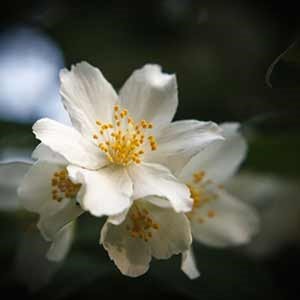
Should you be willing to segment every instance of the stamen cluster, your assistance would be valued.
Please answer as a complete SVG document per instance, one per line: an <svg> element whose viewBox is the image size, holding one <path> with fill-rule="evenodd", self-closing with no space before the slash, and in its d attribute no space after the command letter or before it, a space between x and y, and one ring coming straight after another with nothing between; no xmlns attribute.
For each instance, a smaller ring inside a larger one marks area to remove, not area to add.
<svg viewBox="0 0 300 300"><path fill-rule="evenodd" d="M63 170L55 172L52 177L51 183L52 189L52 199L56 201L60 202L65 198L74 198L77 194L81 186L81 184L74 184L68 177L68 172L65 168Z"/></svg>
<svg viewBox="0 0 300 300"><path fill-rule="evenodd" d="M159 225L159 224L153 221L150 215L148 210L144 208L143 209L139 208L135 203L132 209L133 210L130 214L130 218L131 226L127 225L126 229L128 230L131 237L134 238L139 238L147 242L152 236L153 235L152 230L158 230L160 226Z"/></svg>
<svg viewBox="0 0 300 300"><path fill-rule="evenodd" d="M191 219L196 216L195 212L198 208L203 207L207 204L213 200L217 199L217 195L207 192L205 188L206 183L210 183L210 181L204 182L200 186L195 184L199 183L204 180L203 179L205 175L205 172L201 171L198 172L193 174L194 179L192 184L187 184L187 188L188 187L190 191L191 197L193 200L193 206L192 210L188 213L186 214L189 219ZM216 213L214 210L208 210L207 213L207 218L211 218L215 217ZM205 217L199 217L199 214L197 214L197 221L200 223L204 223L205 219Z"/></svg>
<svg viewBox="0 0 300 300"><path fill-rule="evenodd" d="M103 123L97 119L96 124L99 129L99 133L93 135L93 139L99 140L98 148L106 154L109 160L113 163L126 166L133 162L137 164L141 163L141 158L145 151L145 145L149 144L152 151L157 150L157 145L154 135L145 136L145 131L153 128L153 124L144 120L137 123L128 115L128 111L126 109L120 110L120 108L117 104L114 108L114 124L110 123Z"/></svg>

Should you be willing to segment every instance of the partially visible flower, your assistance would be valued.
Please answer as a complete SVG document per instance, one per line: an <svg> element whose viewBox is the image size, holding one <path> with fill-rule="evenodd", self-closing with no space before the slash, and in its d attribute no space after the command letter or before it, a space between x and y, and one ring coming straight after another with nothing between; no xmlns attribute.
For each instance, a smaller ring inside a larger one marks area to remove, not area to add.
<svg viewBox="0 0 300 300"><path fill-rule="evenodd" d="M37 156L41 159L34 163L24 177L18 189L18 193L21 198L21 205L29 211L39 214L39 220L37 226L45 239L48 241L53 241L53 245L65 245L64 241L56 240L61 236L60 232L64 227L74 220L84 212L78 204L77 199L82 185L73 183L69 178L67 168L66 170L67 163L65 159L51 150L51 149L41 143L33 153L33 159ZM64 258L63 253L59 254L52 246L47 256L50 260L60 260ZM65 247L70 247L66 243Z"/></svg>
<svg viewBox="0 0 300 300"><path fill-rule="evenodd" d="M16 278L27 286L32 290L37 290L49 282L50 279L60 266L57 262L62 260L68 253L72 243L74 234L74 223L71 222L58 231L53 238L51 243L45 242L35 228L30 225L27 230L22 230L21 238L18 244L15 259L14 266ZM17 188L24 176L32 166L32 163L19 161L21 162L0 162L0 189L1 193L0 202L0 211L18 212L22 210L23 208L17 195ZM55 261L55 263L47 261L46 256L52 261ZM23 157L20 157L23 161Z"/></svg>
<svg viewBox="0 0 300 300"><path fill-rule="evenodd" d="M242 136L238 131L239 125L235 123L225 123L221 125L225 139L224 143L216 143L209 146L190 160L184 167L176 169L176 174L181 181L186 183L190 190L193 201L193 209L186 214L191 224L193 238L199 242L210 246L219 247L224 247L232 245L240 245L248 242L253 235L257 233L259 220L256 211L246 203L241 201L225 191L223 184L236 172L246 153L246 143ZM191 278L195 278L200 275L196 268L192 248L190 252L183 255L182 262L182 270Z"/></svg>
<svg viewBox="0 0 300 300"><path fill-rule="evenodd" d="M237 176L233 177L226 185L230 191L251 205L257 208L261 219L260 226L260 230L256 237L243 249L250 255L258 257L264 257L272 254L278 251L287 245L294 244L299 244L300 240L300 193L299 180L285 179L277 175L271 174L267 174L256 172L243 172Z"/></svg>
<svg viewBox="0 0 300 300"><path fill-rule="evenodd" d="M109 218L102 229L100 242L108 252L110 257L124 275L135 277L142 275L147 271L152 257L159 259L167 259L176 254L184 253L190 248L192 241L190 226L187 218L184 213L176 213L173 208L167 207L159 207L150 203L144 200L136 200L128 212L116 217L124 221L119 225L114 224L116 216ZM151 202L155 203L158 199L152 198Z"/></svg>
<svg viewBox="0 0 300 300"><path fill-rule="evenodd" d="M50 244L44 240L38 230L31 227L27 230L23 231L19 242L18 242L16 254L14 262L14 270L15 278L21 283L25 285L33 292L35 292L47 285L63 265L63 259L69 252L73 241L75 230L75 223L71 222L65 226L60 230L51 244Z"/></svg>

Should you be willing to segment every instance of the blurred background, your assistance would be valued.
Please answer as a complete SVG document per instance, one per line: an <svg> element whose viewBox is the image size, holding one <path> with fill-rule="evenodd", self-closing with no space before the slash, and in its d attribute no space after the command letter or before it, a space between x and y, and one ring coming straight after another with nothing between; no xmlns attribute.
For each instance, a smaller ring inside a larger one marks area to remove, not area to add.
<svg viewBox="0 0 300 300"><path fill-rule="evenodd" d="M178 258L163 262L153 262L151 271L140 279L133 279L122 277L97 242L101 221L84 217L80 220L73 248L63 265L44 263L42 253L39 264L33 253L35 248L41 253L46 250L43 242L33 239L29 247L26 236L34 233L28 228L35 217L20 210L16 213L10 203L0 214L0 234L1 290L14 295L21 293L23 298L74 299L97 297L117 298L128 296L149 298L201 299L262 299L268 297L275 299L289 299L299 290L298 277L293 274L300 266L300 184L299 180L300 124L300 48L298 44L299 20L297 5L290 1L285 2L240 0L232 1L161 0L144 2L135 0L131 1L17 1L13 0L3 4L0 13L0 161L28 158L36 143L31 132L33 121L46 116L68 123L68 117L60 103L58 71L63 67L84 60L100 68L108 80L119 89L133 70L147 63L159 63L167 73L176 73L179 87L179 108L175 119L212 120L219 123L225 121L238 121L242 123L242 131L249 143L249 152L240 174L227 185L234 193L255 205L262 216L262 231L249 246L236 249L218 250L196 245L196 257L202 276L193 282L180 273ZM13 187L13 178L4 173L0 179L0 198L10 197L12 193L8 186ZM25 260L26 264L21 272L18 265ZM43 266L43 275L36 265ZM29 282L34 281L33 291Z"/></svg>

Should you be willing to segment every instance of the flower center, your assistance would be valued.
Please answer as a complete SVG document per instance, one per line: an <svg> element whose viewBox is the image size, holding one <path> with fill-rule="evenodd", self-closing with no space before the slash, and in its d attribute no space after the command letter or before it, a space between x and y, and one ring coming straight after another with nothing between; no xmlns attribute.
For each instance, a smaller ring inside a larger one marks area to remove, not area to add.
<svg viewBox="0 0 300 300"><path fill-rule="evenodd" d="M75 184L69 179L68 175L68 171L64 168L63 170L55 172L52 177L51 181L52 191L52 199L56 201L61 202L63 199L68 198L70 199L75 197L77 194L81 186L81 184Z"/></svg>
<svg viewBox="0 0 300 300"><path fill-rule="evenodd" d="M153 124L144 120L137 123L128 115L128 111L126 109L120 110L120 108L117 104L114 108L114 123L103 123L97 119L96 123L99 129L99 134L94 134L93 137L96 141L101 140L98 144L99 149L106 154L107 158L113 163L126 166L133 162L137 164L141 163L141 158L145 151L148 144L150 150L155 151L157 148L157 144L154 136L150 135L146 136L146 131L153 128Z"/></svg>
<svg viewBox="0 0 300 300"><path fill-rule="evenodd" d="M158 230L160 226L159 225L158 223L154 222L150 215L148 210L144 208L143 209L139 208L136 204L134 204L131 211L129 216L130 220L130 225L127 225L126 228L132 238L139 238L147 242L152 236L153 235L152 230Z"/></svg>
<svg viewBox="0 0 300 300"><path fill-rule="evenodd" d="M216 213L214 210L210 209L207 210L206 213L200 216L199 210L203 209L203 213L206 205L217 198L217 195L207 190L206 186L212 182L209 180L204 181L205 173L206 172L200 171L193 174L193 179L194 177L193 183L186 184L190 191L191 197L193 200L193 207L191 211L186 214L189 219L195 219L199 223L204 223L207 218L211 218L215 217Z"/></svg>

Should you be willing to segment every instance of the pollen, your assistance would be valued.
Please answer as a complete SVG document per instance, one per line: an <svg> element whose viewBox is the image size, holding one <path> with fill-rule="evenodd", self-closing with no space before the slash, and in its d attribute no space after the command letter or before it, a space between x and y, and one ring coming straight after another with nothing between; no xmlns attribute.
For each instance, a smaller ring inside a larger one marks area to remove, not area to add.
<svg viewBox="0 0 300 300"><path fill-rule="evenodd" d="M115 105L113 113L113 123L104 123L99 120L95 121L99 131L91 136L97 141L100 151L104 152L109 160L113 163L126 166L132 163L140 164L142 160L142 157L147 149L154 151L157 149L157 143L155 137L152 135L146 134L153 128L153 124L145 120L142 120L136 123L131 116L130 117L127 109L121 109L119 105Z"/></svg>
<svg viewBox="0 0 300 300"><path fill-rule="evenodd" d="M190 220L195 219L199 224L203 224L206 220L206 217L210 219L215 217L216 216L216 212L215 211L211 209L207 210L207 204L211 202L212 201L217 199L217 195L211 192L208 192L205 188L205 183L201 186L196 186L191 184L187 184L187 188L188 187L190 191L190 195L193 200L193 206L191 211L187 213L186 214L186 215Z"/></svg>
<svg viewBox="0 0 300 300"><path fill-rule="evenodd" d="M130 220L129 223L126 228L132 238L138 238L147 242L152 238L154 231L159 230L160 227L158 223L154 222L148 210L144 208L140 208L137 204L133 204L132 210L129 216Z"/></svg>
<svg viewBox="0 0 300 300"><path fill-rule="evenodd" d="M70 199L75 197L77 194L81 186L81 184L75 184L69 179L68 175L68 171L64 168L63 170L55 172L52 177L51 181L52 191L52 199L55 201L61 202L63 199L68 198Z"/></svg>
<svg viewBox="0 0 300 300"><path fill-rule="evenodd" d="M216 211L210 210L207 212L207 216L210 218L211 218L215 217L216 213L214 212Z"/></svg>
<svg viewBox="0 0 300 300"><path fill-rule="evenodd" d="M204 179L205 173L205 172L200 170L200 171L197 172L193 174L194 183L198 183L198 182L202 181L203 177Z"/></svg>

